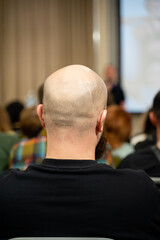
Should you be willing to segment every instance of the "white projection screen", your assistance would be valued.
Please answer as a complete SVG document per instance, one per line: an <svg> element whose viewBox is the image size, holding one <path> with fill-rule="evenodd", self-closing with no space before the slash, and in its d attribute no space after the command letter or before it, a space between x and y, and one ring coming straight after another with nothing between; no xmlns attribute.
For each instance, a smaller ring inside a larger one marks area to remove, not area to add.
<svg viewBox="0 0 160 240"><path fill-rule="evenodd" d="M120 0L120 54L121 84L126 96L126 110L132 113L141 113L147 111L151 107L153 99L155 95L160 89L160 0Z"/></svg>

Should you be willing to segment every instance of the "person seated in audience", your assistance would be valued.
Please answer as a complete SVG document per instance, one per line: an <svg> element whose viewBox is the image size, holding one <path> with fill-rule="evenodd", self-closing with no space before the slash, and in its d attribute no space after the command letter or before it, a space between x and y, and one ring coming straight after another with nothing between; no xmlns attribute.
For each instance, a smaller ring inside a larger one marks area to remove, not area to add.
<svg viewBox="0 0 160 240"><path fill-rule="evenodd" d="M105 71L105 81L108 92L108 98L107 105L121 105L119 106L124 107L125 97L124 93L122 89L119 84L117 75L117 71L113 64L110 64L106 66Z"/></svg>
<svg viewBox="0 0 160 240"><path fill-rule="evenodd" d="M24 105L23 104L21 101L15 100L17 101L13 101L7 104L6 109L7 113L8 112L12 126L12 130L19 134L19 119L21 111L24 109Z"/></svg>
<svg viewBox="0 0 160 240"><path fill-rule="evenodd" d="M9 157L12 146L16 143L19 142L19 139L17 135L13 133L12 128L11 130L11 125L8 114L7 113L5 109L0 106L0 172L4 171L4 170L8 169L9 165Z"/></svg>
<svg viewBox="0 0 160 240"><path fill-rule="evenodd" d="M43 92L44 84L41 84L39 88L38 89L38 98L39 104L42 104L43 100ZM43 127L39 135L42 136L47 136L46 133L46 129L44 128ZM46 153L46 150L45 151Z"/></svg>
<svg viewBox="0 0 160 240"><path fill-rule="evenodd" d="M57 71L47 78L44 85L44 91L43 104L38 105L37 110L38 115L42 124L46 128L47 134L47 150L45 160L40 164L32 164L24 171L20 171L16 169L10 169L4 172L0 176L0 238L24 237L102 237L117 239L159 240L160 232L160 193L158 189L155 185L143 171L125 170L120 170L114 169L105 164L98 164L95 160L95 148L101 137L106 114L106 108L107 94L104 82L93 70L81 65L72 65L63 68Z"/></svg>
<svg viewBox="0 0 160 240"><path fill-rule="evenodd" d="M97 163L101 163L109 165L113 167L114 167L113 157L112 156L110 150L110 146L107 140L105 131L103 131L102 135L96 147L95 156L95 158Z"/></svg>
<svg viewBox="0 0 160 240"><path fill-rule="evenodd" d="M122 159L126 157L128 155L134 152L134 148L133 147L129 142L131 131L131 115L120 107L121 106L114 106L110 106L109 105L107 113L108 112L105 123L104 131L109 144L107 152L108 151L110 151L113 161L113 165L116 169L117 168Z"/></svg>
<svg viewBox="0 0 160 240"><path fill-rule="evenodd" d="M156 144L147 147L135 152L124 159L119 166L120 169L124 168L139 169L143 169L149 176L154 177L160 177L160 90L156 95L153 101L153 104L152 109L149 114L150 119L152 123L156 128L156 135L157 139Z"/></svg>
<svg viewBox="0 0 160 240"><path fill-rule="evenodd" d="M145 138L143 141L139 141L135 144L134 149L135 147L135 151L139 150L143 148L148 147L152 145L156 144L157 139L156 138L156 128L151 121L149 116L151 111L153 110L151 108L147 113L147 114L144 124L144 129L142 134L144 134Z"/></svg>
<svg viewBox="0 0 160 240"><path fill-rule="evenodd" d="M30 163L40 163L45 156L46 152L46 137L40 134L42 127L41 123L37 115L35 107L29 107L31 108L27 108L23 109L20 115L20 128L23 134L23 137L20 142L19 142L13 146L10 157L10 168L18 168L22 170L26 169Z"/></svg>
<svg viewBox="0 0 160 240"><path fill-rule="evenodd" d="M8 114L8 113L4 107L0 106L0 131L4 132L11 135L16 135L14 131L12 130L12 126L9 115Z"/></svg>
<svg viewBox="0 0 160 240"><path fill-rule="evenodd" d="M108 164L107 157L107 150L106 152L107 145L107 141L106 137L104 133L104 130L102 134L102 135L96 147L95 154L95 158L97 162L97 163L101 163Z"/></svg>

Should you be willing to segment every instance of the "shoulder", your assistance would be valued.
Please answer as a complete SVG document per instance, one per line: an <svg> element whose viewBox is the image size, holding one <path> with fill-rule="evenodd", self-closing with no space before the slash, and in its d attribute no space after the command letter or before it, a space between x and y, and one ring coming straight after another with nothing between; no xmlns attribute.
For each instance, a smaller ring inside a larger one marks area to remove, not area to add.
<svg viewBox="0 0 160 240"><path fill-rule="evenodd" d="M9 179L7 178L11 176L9 175L11 175L13 171L16 171L12 169L7 169L9 170L6 170L1 173L0 174L0 184L7 179Z"/></svg>
<svg viewBox="0 0 160 240"><path fill-rule="evenodd" d="M132 145L128 143L124 143L122 146L114 150L112 150L113 155L117 155L116 154L120 156L121 160L122 159L128 155L134 152L134 149Z"/></svg>
<svg viewBox="0 0 160 240"><path fill-rule="evenodd" d="M16 149L20 147L20 148L24 147L23 148L30 146L33 146L35 144L39 144L46 143L47 139L46 140L46 136L40 136L32 138L28 139L30 138L24 138L20 140L22 141L19 141L19 142L15 144L13 148Z"/></svg>
<svg viewBox="0 0 160 240"><path fill-rule="evenodd" d="M136 156L136 158L140 157L153 155L153 154L150 147L149 147L136 151L128 156L126 159L128 158L129 159L135 158Z"/></svg>
<svg viewBox="0 0 160 240"><path fill-rule="evenodd" d="M127 197L128 198L130 198L130 201L133 202L138 202L142 204L144 204L147 198L147 202L148 206L149 204L154 202L153 199L155 197L154 201L155 199L157 202L157 198L160 204L160 193L156 185L155 184L148 175L148 174L144 173L146 172L142 170L122 169L118 169L117 172L121 177L122 179L120 189L125 193L126 191ZM138 200L137 198L138 196Z"/></svg>
<svg viewBox="0 0 160 240"><path fill-rule="evenodd" d="M154 156L153 153L150 148L144 148L144 149L136 151L137 152L134 152L126 157L126 158L123 159L118 168L129 167L130 167L130 164L135 163L133 164L138 163L138 165L143 162L144 159L146 163L147 158L148 159L149 159Z"/></svg>
<svg viewBox="0 0 160 240"><path fill-rule="evenodd" d="M16 143L20 141L20 140L17 135L11 135L6 133L0 132L0 137L1 145L5 145L3 144L8 145L10 145L11 146Z"/></svg>
<svg viewBox="0 0 160 240"><path fill-rule="evenodd" d="M6 170L1 173L0 174L0 191L2 195L5 191L6 193L16 189L19 186L24 185L24 181L26 180L27 175L26 171L22 171L17 168L11 168L7 170Z"/></svg>
<svg viewBox="0 0 160 240"><path fill-rule="evenodd" d="M109 186L119 191L122 196L126 196L126 199L130 196L132 195L132 197L136 202L137 193L144 201L144 196L150 195L148 196L153 197L151 196L152 191L157 193L160 198L160 193L154 183L150 178L143 170L123 169L114 169L110 168L104 164L100 164L98 165L102 165L97 168L101 169L101 173L98 178L103 178L103 183L105 183L105 185L109 187Z"/></svg>
<svg viewBox="0 0 160 240"><path fill-rule="evenodd" d="M136 184L136 183L139 184L139 180L144 181L148 181L148 177L146 173L142 170L124 169L114 169L111 167L105 164L97 164L97 171L98 169L101 173L100 177L104 175L107 179L108 181L109 177L114 183L114 180L117 184L115 185L118 185L118 183L124 183L124 185L128 185L133 183Z"/></svg>
<svg viewBox="0 0 160 240"><path fill-rule="evenodd" d="M118 84L113 87L113 91L123 93L123 91L120 85Z"/></svg>

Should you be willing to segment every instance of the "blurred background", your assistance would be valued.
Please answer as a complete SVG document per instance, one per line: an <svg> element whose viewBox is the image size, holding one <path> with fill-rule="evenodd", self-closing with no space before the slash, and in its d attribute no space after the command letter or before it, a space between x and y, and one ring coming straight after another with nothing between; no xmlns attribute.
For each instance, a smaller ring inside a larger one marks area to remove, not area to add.
<svg viewBox="0 0 160 240"><path fill-rule="evenodd" d="M49 75L61 67L72 64L82 64L94 69L105 81L105 69L107 65L112 64L117 69L118 83L124 91L125 97L125 103L124 108L132 114L132 136L141 132L146 114L152 103L153 97L160 88L160 57L159 53L160 47L160 0L54 0L0 0L0 104L5 106L11 102L18 100L29 106L33 105L37 103L37 92L39 87Z"/></svg>

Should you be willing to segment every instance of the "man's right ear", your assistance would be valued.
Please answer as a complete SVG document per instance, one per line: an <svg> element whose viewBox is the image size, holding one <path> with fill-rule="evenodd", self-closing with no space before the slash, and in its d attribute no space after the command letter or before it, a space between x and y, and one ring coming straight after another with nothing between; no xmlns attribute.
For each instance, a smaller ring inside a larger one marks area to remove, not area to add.
<svg viewBox="0 0 160 240"><path fill-rule="evenodd" d="M37 107L37 114L43 127L45 128L45 123L43 117L43 104L39 104Z"/></svg>

